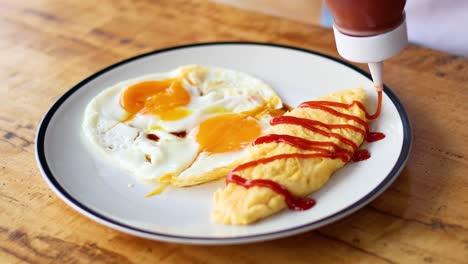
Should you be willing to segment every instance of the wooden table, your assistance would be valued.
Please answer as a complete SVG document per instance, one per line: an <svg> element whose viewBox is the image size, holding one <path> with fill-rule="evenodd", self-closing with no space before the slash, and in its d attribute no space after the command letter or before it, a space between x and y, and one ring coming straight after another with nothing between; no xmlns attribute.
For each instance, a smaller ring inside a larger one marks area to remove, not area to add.
<svg viewBox="0 0 468 264"><path fill-rule="evenodd" d="M79 81L103 67L134 55L160 48L197 42L239 40L280 43L311 49L337 56L331 31L321 28L245 11L206 1L176 1L124 0L81 1L44 0L38 1L0 0L0 97L2 101L0 107L0 263L87 263L179 263L270 263L279 262L302 263L468 263L468 59L410 45L400 56L390 60L386 66L386 82L400 98L409 113L414 132L413 151L406 167L401 175L389 189L369 205L343 220L312 232L279 240L246 245L207 247L162 243L130 236L95 223L74 211L57 198L45 184L36 165L34 154L34 139L37 126L42 116L57 98Z"/></svg>

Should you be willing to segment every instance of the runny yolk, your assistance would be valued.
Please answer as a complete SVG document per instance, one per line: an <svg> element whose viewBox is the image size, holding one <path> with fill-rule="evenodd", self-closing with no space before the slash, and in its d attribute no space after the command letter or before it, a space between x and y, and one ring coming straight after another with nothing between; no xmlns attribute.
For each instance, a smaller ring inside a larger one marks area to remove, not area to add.
<svg viewBox="0 0 468 264"><path fill-rule="evenodd" d="M254 119L242 114L224 114L226 115L215 116L204 121L200 124L196 138L197 141L200 145L200 151L205 151L211 153L220 153L241 150L247 146L260 135L261 128L255 119Z"/></svg>
<svg viewBox="0 0 468 264"><path fill-rule="evenodd" d="M130 115L129 119L138 113L147 114L153 114L166 121L180 119L190 114L189 110L182 107L189 104L190 100L190 95L182 86L181 81L174 79L167 79L169 80L153 81L144 81L131 86L124 91L120 99L120 104Z"/></svg>

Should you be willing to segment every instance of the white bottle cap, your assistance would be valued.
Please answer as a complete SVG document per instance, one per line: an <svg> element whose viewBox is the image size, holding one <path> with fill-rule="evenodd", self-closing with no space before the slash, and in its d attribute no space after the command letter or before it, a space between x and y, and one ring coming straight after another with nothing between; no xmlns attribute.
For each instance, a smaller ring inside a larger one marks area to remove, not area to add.
<svg viewBox="0 0 468 264"><path fill-rule="evenodd" d="M340 55L347 60L360 63L381 62L397 54L406 46L408 42L406 24L406 17L404 16L402 23L394 29L388 32L373 36L363 37L350 36L340 32L334 24L333 28L337 49Z"/></svg>

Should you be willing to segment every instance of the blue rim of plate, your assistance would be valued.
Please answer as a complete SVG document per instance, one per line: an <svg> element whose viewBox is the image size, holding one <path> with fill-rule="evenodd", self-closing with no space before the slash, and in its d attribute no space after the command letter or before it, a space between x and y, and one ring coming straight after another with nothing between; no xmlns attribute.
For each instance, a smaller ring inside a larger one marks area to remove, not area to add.
<svg viewBox="0 0 468 264"><path fill-rule="evenodd" d="M165 52L188 48L203 46L236 45L249 45L282 48L314 55L328 59L344 65L371 80L371 75L359 68L349 63L337 58L318 52L296 47L269 43L249 42L206 42L172 47L153 51L132 57L119 62L105 68L97 72L80 82L69 90L56 101L44 116L39 127L36 139L36 158L39 166L46 181L57 195L73 208L83 213L90 218L96 221L118 230L142 237L166 241L197 244L232 244L266 240L302 233L320 227L338 220L356 211L369 203L386 189L387 189L400 173L405 165L412 147L412 134L410 122L406 112L403 106L395 94L386 86L383 88L385 93L396 107L403 125L403 143L401 151L397 161L390 172L381 183L365 196L356 202L341 210L333 214L322 219L299 226L266 233L246 236L222 237L211 237L181 236L149 231L134 227L120 222L103 215L83 204L79 200L75 198L63 188L54 176L49 167L45 153L45 137L49 123L54 115L64 102L83 86L97 77L115 68L142 58Z"/></svg>

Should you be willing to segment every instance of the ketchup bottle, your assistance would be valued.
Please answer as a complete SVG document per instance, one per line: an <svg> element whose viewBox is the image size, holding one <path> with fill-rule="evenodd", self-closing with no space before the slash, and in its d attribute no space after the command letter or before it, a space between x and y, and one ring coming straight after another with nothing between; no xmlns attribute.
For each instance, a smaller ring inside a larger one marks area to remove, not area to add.
<svg viewBox="0 0 468 264"><path fill-rule="evenodd" d="M368 63L374 83L378 91L383 90L383 61L399 53L408 43L407 37L406 20L404 10L406 0L325 0L326 3L334 19L334 23L333 28L338 52L344 58L351 61L361 63Z"/></svg>

